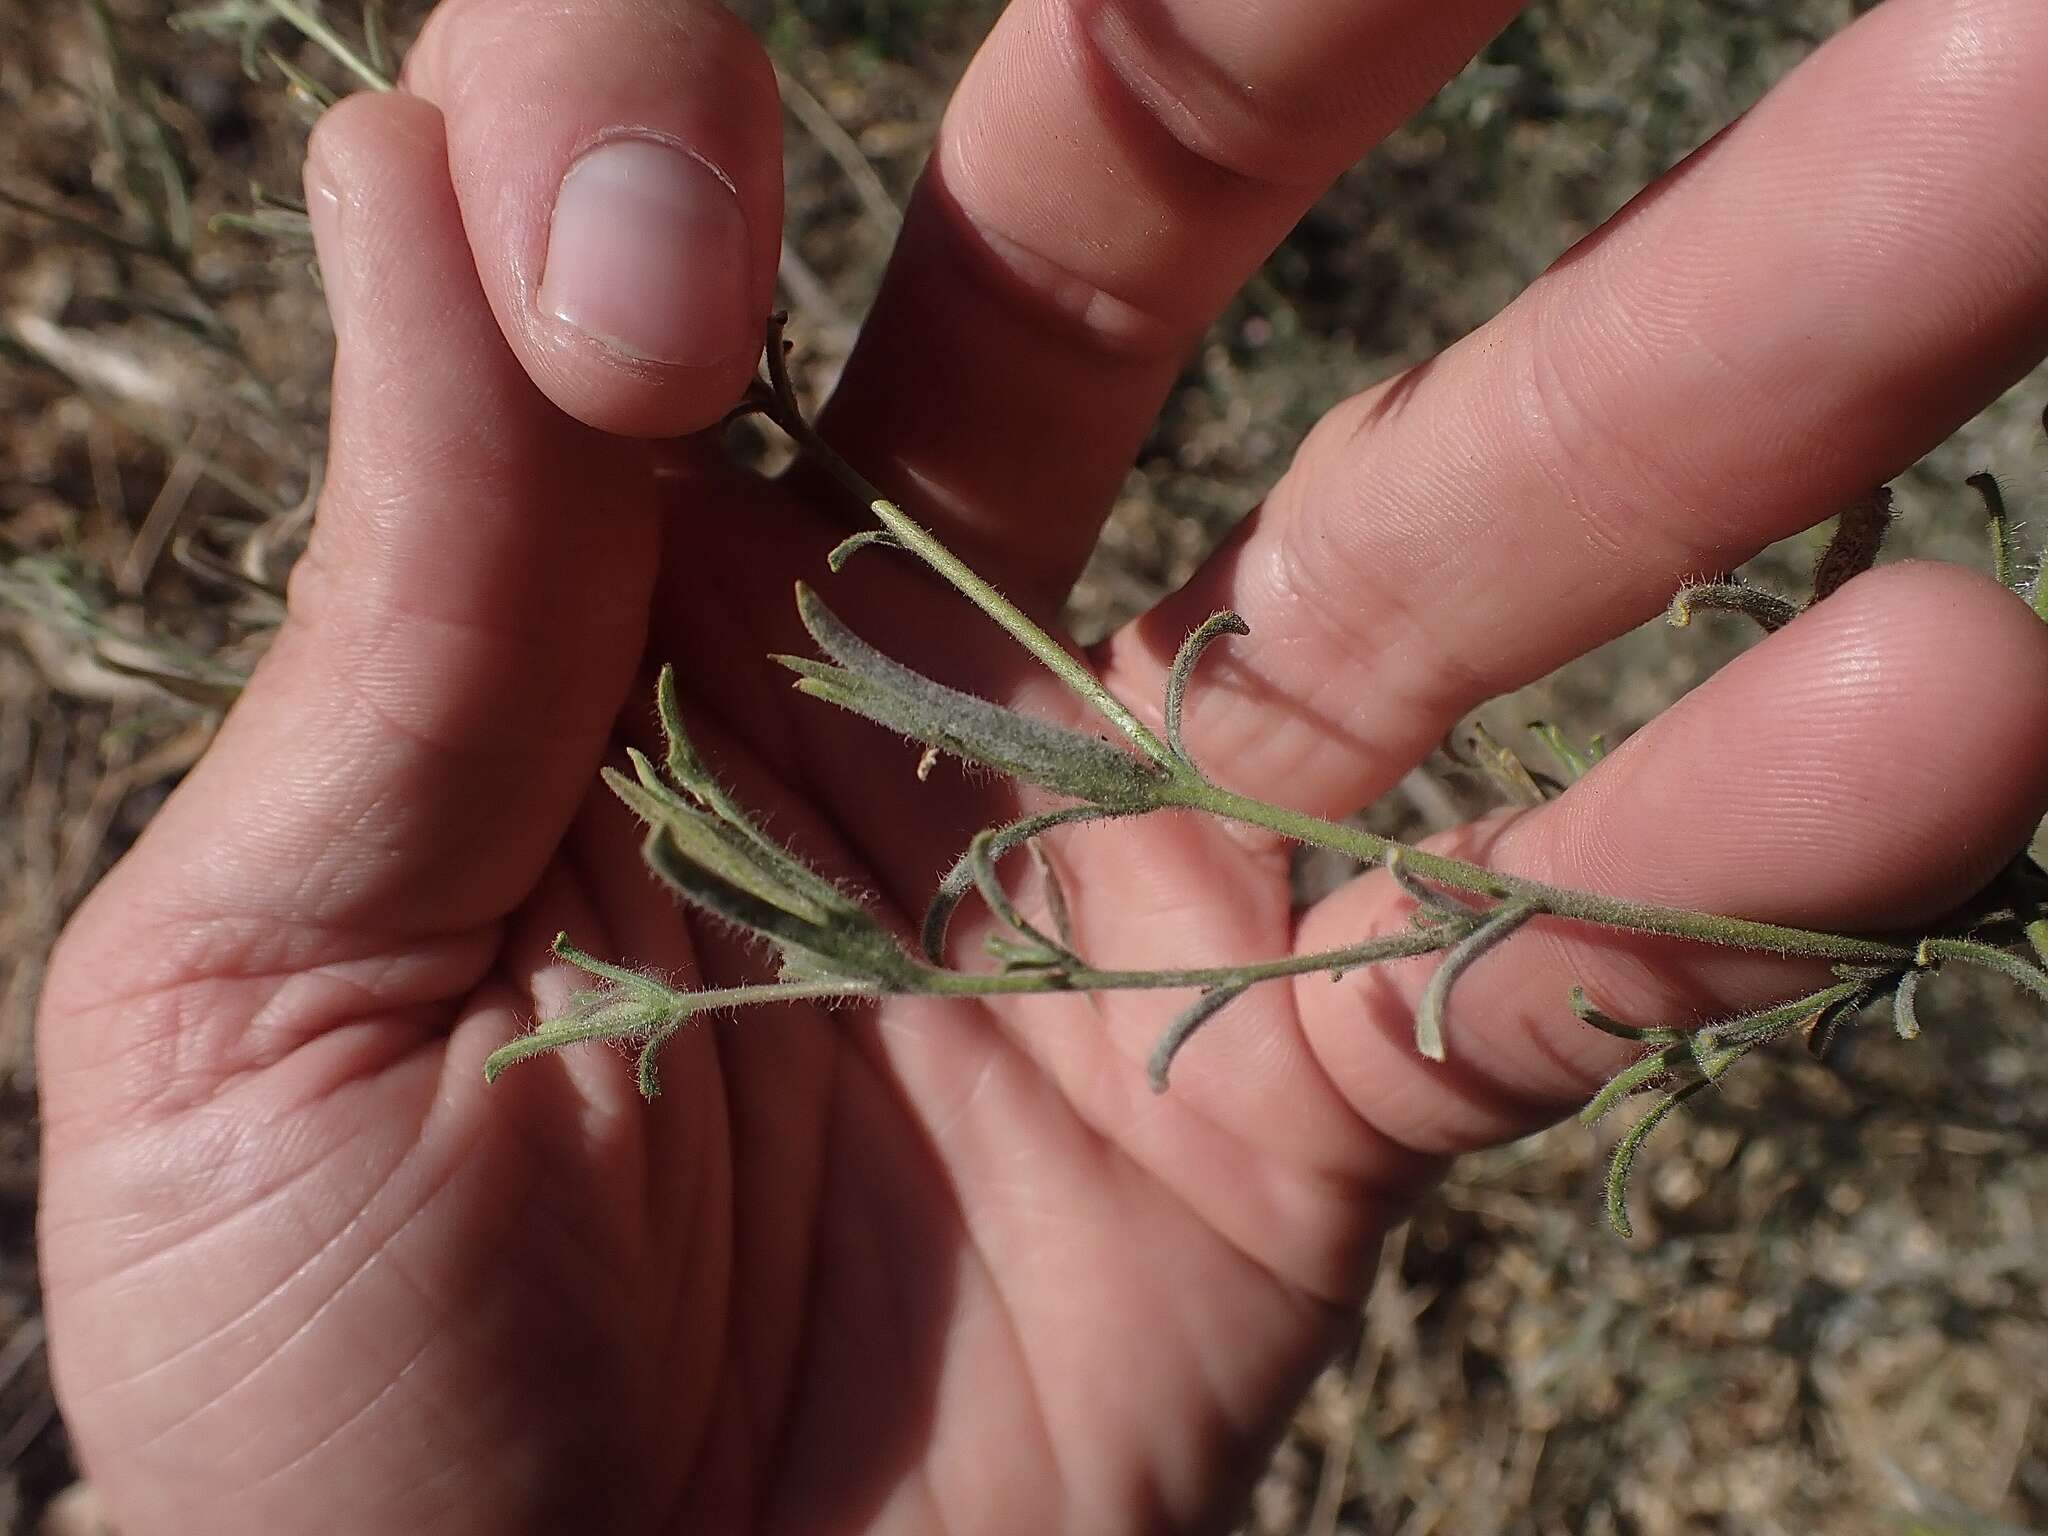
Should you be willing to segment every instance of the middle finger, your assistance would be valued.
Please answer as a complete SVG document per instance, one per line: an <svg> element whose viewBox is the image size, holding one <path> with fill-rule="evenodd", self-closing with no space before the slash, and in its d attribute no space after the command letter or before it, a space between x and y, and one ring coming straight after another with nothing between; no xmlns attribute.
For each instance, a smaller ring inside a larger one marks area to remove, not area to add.
<svg viewBox="0 0 2048 1536"><path fill-rule="evenodd" d="M1419 106L1518 8L1514 0L1022 0L1008 8L972 63L948 111L873 312L821 424L840 451L1023 595L1057 601L1091 550L1110 503L1188 350L1227 301L1332 178Z"/></svg>
<svg viewBox="0 0 2048 1536"><path fill-rule="evenodd" d="M1498 318L1430 363L1345 404L1319 425L1260 511L1192 583L1105 647L1106 681L1127 701L1158 699L1178 639L1220 606L1243 613L1253 636L1208 665L1189 698L1188 737L1205 768L1234 786L1282 785L1290 804L1338 815L1378 796L1475 704L1534 679L1655 613L1686 576L1728 569L1905 469L2041 358L2048 340L2048 170L2048 10L2036 0L1893 0L1820 49L1752 112L1570 254Z"/></svg>

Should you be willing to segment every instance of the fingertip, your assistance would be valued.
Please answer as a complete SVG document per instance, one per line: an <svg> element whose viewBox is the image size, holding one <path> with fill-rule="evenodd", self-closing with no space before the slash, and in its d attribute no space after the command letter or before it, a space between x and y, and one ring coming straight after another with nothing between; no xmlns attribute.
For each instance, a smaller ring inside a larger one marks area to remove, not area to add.
<svg viewBox="0 0 2048 1536"><path fill-rule="evenodd" d="M540 0L466 0L438 12L407 70L407 84L434 99L448 115L450 166L478 271L507 340L540 390L565 413L608 433L646 437L678 436L711 426L735 404L755 372L774 285L781 219L780 119L773 72L755 40L736 20L708 3L654 7L618 0L568 11Z"/></svg>
<svg viewBox="0 0 2048 1536"><path fill-rule="evenodd" d="M1953 566L1910 561L1864 574L1740 657L1610 754L1559 798L1493 829L1478 823L1431 842L1434 850L1563 889L1688 913L1746 918L1835 933L1906 934L1949 913L1989 881L2026 841L2048 800L2048 626L1989 577ZM1466 1151L1525 1131L1588 1094L1638 1052L1576 1021L1564 1000L1578 984L1605 1010L1634 1024L1671 1026L1755 1008L1828 979L1824 965L1583 923L1540 922L1510 942L1499 960L1459 982L1448 1069L1426 1065L1414 1050L1410 1017L1427 973L1365 972L1348 993L1303 992L1304 1024L1327 1071L1356 1111L1397 1143L1436 1152ZM1302 944L1312 948L1392 927L1412 910L1380 872L1332 894L1304 917ZM1361 1003L1378 1028L1357 1028Z"/></svg>
<svg viewBox="0 0 2048 1536"><path fill-rule="evenodd" d="M420 217L418 209L447 200L445 124L439 111L427 102L389 92L356 92L331 105L316 122L309 139L303 174L305 199L324 294L337 346L337 368L349 366L350 339L365 323L377 328L384 290L410 272L467 266L458 231L435 238L448 222ZM392 231L404 230L404 251L393 251Z"/></svg>
<svg viewBox="0 0 2048 1536"><path fill-rule="evenodd" d="M1988 880L2028 838L2048 801L2048 625L1989 577L1958 566L1914 560L1868 572L1744 655L1624 744L1563 799L1514 829L1512 858L1544 867L1564 883L1587 883L1647 899L1808 924L1882 929L1937 914Z"/></svg>
<svg viewBox="0 0 2048 1536"><path fill-rule="evenodd" d="M332 182L373 180L383 158L395 148L445 147L445 128L441 112L430 102L398 92L358 91L341 97L321 114L310 132L306 160L307 174Z"/></svg>

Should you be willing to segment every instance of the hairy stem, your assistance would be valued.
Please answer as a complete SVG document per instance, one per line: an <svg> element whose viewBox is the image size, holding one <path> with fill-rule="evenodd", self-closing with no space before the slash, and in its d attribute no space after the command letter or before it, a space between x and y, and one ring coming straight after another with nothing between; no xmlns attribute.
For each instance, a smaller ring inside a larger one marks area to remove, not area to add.
<svg viewBox="0 0 2048 1536"><path fill-rule="evenodd" d="M1905 967L1914 964L1913 946L1611 898L1510 875L1408 846L1359 828L1266 802L1179 775L1161 791L1165 802L1266 829L1296 842L1341 853L1368 864L1381 862L1396 848L1407 872L1471 894L1532 904L1543 915L1628 931L1682 938L1714 945L1858 964Z"/></svg>
<svg viewBox="0 0 2048 1536"><path fill-rule="evenodd" d="M778 325L766 350L774 397L757 405L810 459L861 501L892 538L978 607L1150 760L1165 767L1176 761L1166 743L1108 691L1090 669L1004 595L952 553L937 538L886 497L823 440L800 411L787 375L786 357Z"/></svg>

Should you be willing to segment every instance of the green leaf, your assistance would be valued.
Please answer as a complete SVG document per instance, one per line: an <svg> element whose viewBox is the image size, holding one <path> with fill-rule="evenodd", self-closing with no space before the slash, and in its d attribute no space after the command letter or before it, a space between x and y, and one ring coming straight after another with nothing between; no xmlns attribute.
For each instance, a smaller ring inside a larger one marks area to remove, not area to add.
<svg viewBox="0 0 2048 1536"><path fill-rule="evenodd" d="M2002 488L1996 476L1988 472L1980 472L1967 477L1966 484L1977 491L1986 506L1987 538L1992 553L1994 574L2001 585L2016 590L2018 585L2011 525Z"/></svg>
<svg viewBox="0 0 2048 1536"><path fill-rule="evenodd" d="M1604 738L1596 735L1583 747L1577 746L1554 724L1539 721L1530 723L1528 729L1540 739L1562 767L1567 783L1576 782L1607 754Z"/></svg>
<svg viewBox="0 0 2048 1536"><path fill-rule="evenodd" d="M975 870L970 848L944 875L926 912L921 929L921 949L933 964L942 964L947 931L958 904L975 885ZM1000 860L1007 852L1054 828L1110 819L1109 814L1093 806L1071 806L1026 817L992 831L986 852L991 861Z"/></svg>
<svg viewBox="0 0 2048 1536"><path fill-rule="evenodd" d="M1807 1045L1810 1054L1817 1060L1824 1062L1828 1059L1841 1032L1853 1022L1870 999L1867 995L1860 995L1838 1002L1823 1012L1808 1032Z"/></svg>
<svg viewBox="0 0 2048 1536"><path fill-rule="evenodd" d="M1425 1058L1439 1062L1445 1061L1444 1014L1451 990L1473 963L1539 913L1540 907L1534 902L1520 900L1503 903L1479 921L1479 925L1449 949L1424 991L1415 1019L1416 1047Z"/></svg>
<svg viewBox="0 0 2048 1536"><path fill-rule="evenodd" d="M900 550L904 548L902 541L886 529L870 529L857 532L843 540L830 551L827 558L828 569L834 574L839 574L855 554L865 548L876 546Z"/></svg>
<svg viewBox="0 0 2048 1536"><path fill-rule="evenodd" d="M992 912L1044 956L1047 963L1081 965L1080 957L1033 925L1012 903L1002 885L991 851L997 833L993 830L984 830L976 835L967 852L975 886Z"/></svg>
<svg viewBox="0 0 2048 1536"><path fill-rule="evenodd" d="M1892 491L1881 485L1840 512L1833 535L1816 564L1812 581L1812 602L1818 602L1832 595L1849 581L1874 566L1893 520Z"/></svg>
<svg viewBox="0 0 2048 1536"><path fill-rule="evenodd" d="M810 921L731 882L689 857L663 829L654 829L643 843L643 858L651 869L687 900L716 917L766 939L786 953L794 949L802 958L802 967L808 974L889 983L911 980L916 966L883 929L864 913L855 921L835 916L825 921Z"/></svg>
<svg viewBox="0 0 2048 1536"><path fill-rule="evenodd" d="M389 40L388 13L388 0L362 0L362 24L367 62L376 73L387 78L395 78L397 71L397 61Z"/></svg>
<svg viewBox="0 0 2048 1536"><path fill-rule="evenodd" d="M1768 634L1780 629L1797 616L1798 610L1792 603L1774 594L1732 579L1722 582L1696 584L1681 590L1674 598L1667 614L1669 624L1678 628L1688 627L1698 612L1729 612L1749 618Z"/></svg>
<svg viewBox="0 0 2048 1536"><path fill-rule="evenodd" d="M1517 754L1497 741L1482 723L1474 722L1468 734L1475 761L1465 766L1474 767L1496 786L1510 804L1530 809L1543 804L1549 796Z"/></svg>
<svg viewBox="0 0 2048 1536"><path fill-rule="evenodd" d="M753 862L793 896L810 907L838 918L857 920L867 917L866 908L766 833L706 767L689 738L682 720L674 667L664 665L657 684L657 711L666 746L665 765L671 781L751 850ZM642 757L633 754L643 785L653 778Z"/></svg>
<svg viewBox="0 0 2048 1536"><path fill-rule="evenodd" d="M1158 804L1161 771L1106 741L1032 718L938 683L898 664L856 637L807 587L798 587L798 605L806 627L835 666L786 655L774 658L799 676L798 689L917 740L1023 780L1119 813L1144 810Z"/></svg>
<svg viewBox="0 0 2048 1536"><path fill-rule="evenodd" d="M289 85L320 111L333 106L338 99L336 94L277 51L265 49L267 61L284 76Z"/></svg>
<svg viewBox="0 0 2048 1536"><path fill-rule="evenodd" d="M601 771L605 782L628 808L671 843L676 853L722 881L806 923L816 925L828 922L831 913L780 878L779 871L763 862L752 845L715 817L680 800L656 781L652 786L644 778L638 783L607 767ZM646 760L635 752L636 768L644 768Z"/></svg>
<svg viewBox="0 0 2048 1536"><path fill-rule="evenodd" d="M1615 1038L1636 1044L1653 1044L1662 1045L1680 1041L1683 1037L1680 1031L1667 1028L1647 1028L1631 1025L1615 1018L1596 1007L1582 987L1575 986L1570 995L1570 1006L1581 1021Z"/></svg>
<svg viewBox="0 0 2048 1536"><path fill-rule="evenodd" d="M1689 1083L1675 1091L1642 1116L1622 1138L1613 1155L1606 1180L1606 1199L1608 1219L1615 1232L1625 1240L1635 1235L1626 1210L1627 1183L1637 1156L1645 1142L1667 1116L1683 1102L1708 1086L1707 1081Z"/></svg>
<svg viewBox="0 0 2048 1536"><path fill-rule="evenodd" d="M1838 1003L1866 993L1866 984L1859 981L1845 981L1791 1000L1707 1025L1697 1032L1707 1041L1707 1048L1717 1050L1733 1046L1761 1044L1779 1038Z"/></svg>
<svg viewBox="0 0 2048 1536"><path fill-rule="evenodd" d="M487 1058L483 1069L486 1083L494 1083L510 1066L570 1045L631 1035L649 1026L641 1011L621 1005L607 1010L545 1022L494 1051Z"/></svg>
<svg viewBox="0 0 2048 1536"><path fill-rule="evenodd" d="M1169 748L1175 757L1192 769L1193 764L1183 741L1182 724L1186 694L1194 669L1209 646L1225 635L1248 636L1251 630L1245 620L1235 612L1224 610L1213 614L1188 635L1180 647L1170 670L1165 699L1164 727Z"/></svg>
<svg viewBox="0 0 2048 1536"><path fill-rule="evenodd" d="M1481 916L1486 910L1458 893L1430 885L1417 876L1408 861L1409 849L1400 844L1390 844L1383 860L1384 867L1399 890L1410 898L1422 911L1446 917L1465 918Z"/></svg>
<svg viewBox="0 0 2048 1536"><path fill-rule="evenodd" d="M1197 1031L1248 989L1249 984L1218 986L1203 992L1198 999L1179 1014L1160 1038L1148 1061L1148 1081L1154 1093L1164 1093L1168 1087L1170 1070L1177 1055Z"/></svg>
<svg viewBox="0 0 2048 1536"><path fill-rule="evenodd" d="M601 962L571 945L566 934L558 934L552 949L561 958L607 983L605 987L577 992L572 998L570 1011L561 1018L543 1021L529 1032L499 1048L487 1058L484 1068L486 1082L492 1082L512 1065L570 1045L600 1040L671 1034L695 1011L691 995L671 989L655 978Z"/></svg>
<svg viewBox="0 0 2048 1536"><path fill-rule="evenodd" d="M1681 1037L1642 1057L1616 1074L1588 1103L1580 1114L1581 1123L1591 1127L1627 1098L1657 1082L1677 1076L1683 1071L1691 1049L1686 1039Z"/></svg>
<svg viewBox="0 0 2048 1536"><path fill-rule="evenodd" d="M1935 961L1953 959L1996 972L2019 985L2041 1001L2048 1002L2048 972L2010 952L1976 941L1948 938L1929 938L1919 946L1919 963L1924 967Z"/></svg>

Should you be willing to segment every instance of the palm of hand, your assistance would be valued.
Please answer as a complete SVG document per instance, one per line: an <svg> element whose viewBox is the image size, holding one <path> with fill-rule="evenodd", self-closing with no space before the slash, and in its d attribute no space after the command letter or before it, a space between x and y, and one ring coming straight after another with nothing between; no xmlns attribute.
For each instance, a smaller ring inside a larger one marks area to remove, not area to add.
<svg viewBox="0 0 2048 1536"><path fill-rule="evenodd" d="M1267 989L1240 1002L1155 1100L1141 1066L1171 999L1035 997L986 1008L914 999L831 1015L790 1008L692 1027L667 1047L661 1100L642 1106L623 1057L585 1047L482 1083L483 1058L575 984L545 949L559 929L590 950L724 982L761 959L666 901L593 771L643 728L648 664L678 662L692 731L769 826L900 918L1000 804L992 785L935 775L864 725L790 696L762 653L806 650L787 597L844 529L839 509L684 452L659 490L640 450L575 422L662 433L715 420L746 375L632 367L535 307L531 266L547 213L517 193L617 120L747 149L734 120L774 112L760 62L696 7L552 10L532 29L488 24L511 0L450 7L412 98L351 99L322 125L310 197L339 338L332 469L287 626L208 756L69 929L44 991L45 1275L60 1390L87 1467L138 1530L1132 1529L1216 1521L1365 1284L1383 1228L1439 1159L1537 1124L1615 1064L1558 1006L1573 979L1633 1017L1681 1016L1781 988L1784 972L1533 932L1468 980L1445 1069L1408 1046L1409 969ZM1245 532L1182 594L1099 650L1105 680L1142 711L1179 636L1217 606L1245 612L1256 637L1193 702L1189 741L1218 778L1332 815L1376 796L1468 709L1654 611L1686 572L1725 566L1841 504L1998 389L2048 343L2039 199L2015 211L2009 189L2048 186L2048 124L2010 60L2048 54L2048 20L2031 0L1970 6L1966 39L1926 0L1877 13L1472 344L1336 412ZM1302 178L1240 176L1098 108L1097 82L1055 79L1019 4L965 90L952 143L1032 143L1044 164L940 153L827 433L991 573L1056 608L1186 342L1301 208ZM1912 567L1862 578L1701 689L1550 808L1452 838L1518 872L1668 904L1834 926L1887 927L1974 889L2028 833L2047 788L2048 645L2033 619L1976 578ZM1382 880L1291 912L1284 850L1166 816L1059 841L1080 947L1104 962L1181 964L1324 949L1404 920ZM1382 5L1208 39L1278 87L1370 73L1384 85L1303 137L1250 134L1228 148L1336 168L1483 37L1504 7ZM833 604L882 647L1023 709L1058 710L956 600L881 551L834 580ZM1806 142L1841 131L1868 163L1945 155L1959 121L2002 125L1903 234L1884 179L1828 178ZM1889 318L1811 380L1815 306ZM988 129L1054 93L1088 131ZM1802 211L1765 241L1747 200L1760 184ZM1046 211L1073 203L1135 240L1112 250ZM731 165L742 196L772 209L760 164ZM518 103L560 97L576 110L539 125ZM590 79L647 99L582 102Z"/></svg>
<svg viewBox="0 0 2048 1536"><path fill-rule="evenodd" d="M208 1202L162 1211L116 1273L80 1277L76 1306L199 1294L227 1320L100 1404L132 1446L127 1475L155 1480L203 1466L207 1508L234 1486L237 1512L290 1511L376 1454L406 1475L364 1491L345 1527L460 1510L451 1528L715 1529L915 1516L940 1520L988 1501L1042 1526L1094 1507L1189 1519L1246 1467L1223 1447L1284 1407L1323 1348L1389 1214L1372 1181L1394 1171L1362 1145L1289 1146L1275 1091L1249 1091L1218 1121L1180 1114L1164 1137L1138 1065L1162 1015L1155 999L1022 999L1001 1007L894 999L866 1017L787 1007L698 1028L669 1046L660 1101L642 1106L625 1057L594 1050L520 1069L487 1089L480 1059L571 983L544 955L553 932L722 985L759 972L759 957L673 908L649 883L628 817L600 789L498 929L377 954L378 965L419 976L419 1002L364 1012L337 1042L324 1021L273 1018L281 1034L319 1038L220 1090L246 1125ZM691 619L725 606L703 584L729 577L695 544L666 566L656 609L679 618L654 649L697 659L736 694L690 715L735 721L723 758L753 763L748 796L860 888L892 894L990 816L988 787L919 783L902 751L883 748L884 788L810 787L812 763L872 732L767 685L765 653L795 647L786 624L702 633ZM1100 953L1284 954L1292 929L1285 858L1194 824L1134 829L1077 891L1080 934ZM787 557L748 577L774 593L820 568L833 526L787 494L729 476L727 521ZM194 1124L222 1111L218 1099L179 1110L118 1147L185 1191L223 1151ZM944 632L958 601L915 577L882 583L907 631ZM1185 906L1182 881L1229 891L1228 901ZM1281 999L1255 1027L1294 1028Z"/></svg>

